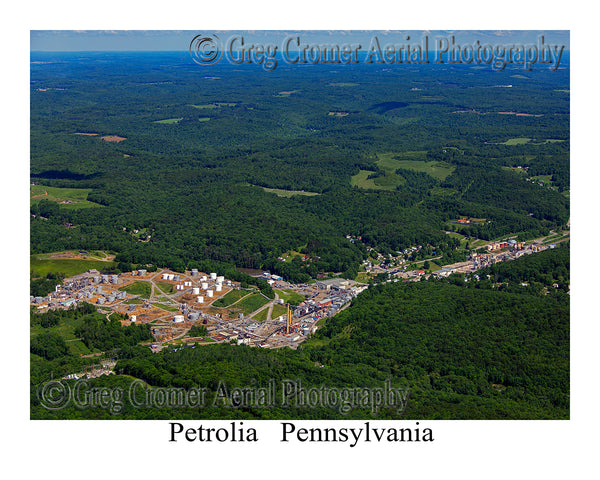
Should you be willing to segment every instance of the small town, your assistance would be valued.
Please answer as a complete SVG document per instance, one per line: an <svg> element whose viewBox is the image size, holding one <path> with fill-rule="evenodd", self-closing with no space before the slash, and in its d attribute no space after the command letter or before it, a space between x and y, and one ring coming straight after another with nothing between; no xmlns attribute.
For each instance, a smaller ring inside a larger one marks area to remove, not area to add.
<svg viewBox="0 0 600 480"><path fill-rule="evenodd" d="M50 294L44 297L30 297L30 304L42 312L51 309L66 309L80 302L87 302L97 306L98 310L109 318L114 313L120 314L121 324L149 324L155 340L147 345L155 353L168 346L204 345L218 343L228 343L266 348L296 348L322 325L323 321L347 307L353 298L369 287L369 284L337 277L319 280L312 284L295 284L287 282L281 277L267 272L257 272L252 275L267 281L275 294L272 300L255 288L242 288L240 283L226 278L214 272L204 273L194 269L181 273L163 269L152 272L141 269L118 274L102 274L96 269L68 278ZM430 273L417 269L408 270L405 265L388 268L365 261L363 265L370 274L386 273L388 277L384 282L417 281L446 277L455 273L468 275L499 262L509 261L557 246L543 238L526 243L511 239L489 243L477 252L470 252L466 261L444 266ZM418 250L419 246L408 248L407 252Z"/></svg>

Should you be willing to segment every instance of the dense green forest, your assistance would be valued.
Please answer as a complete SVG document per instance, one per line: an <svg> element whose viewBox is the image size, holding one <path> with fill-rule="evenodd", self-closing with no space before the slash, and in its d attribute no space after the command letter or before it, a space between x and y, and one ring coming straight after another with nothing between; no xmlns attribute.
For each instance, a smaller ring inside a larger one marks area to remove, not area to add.
<svg viewBox="0 0 600 480"><path fill-rule="evenodd" d="M386 68L358 65L333 73L329 66L283 67L273 72L239 70L226 65L215 65L209 77L181 54L36 54L31 69L31 180L41 185L92 189L87 199L99 206L81 209L42 200L31 206L31 253L77 248L118 251L117 261L165 266L180 270L208 258L226 267L268 268L294 281L303 281L321 272L355 273L368 245L389 252L416 245L447 246L446 224L461 215L487 219L462 233L488 240L510 233L533 239L568 221L569 115L568 72L534 71L523 77L510 70L500 72L436 65ZM444 179L403 166L390 173L381 167L376 155L389 152L418 170L431 161L451 165L452 173ZM294 265L276 261L283 252L302 249L312 257L308 262ZM370 172L376 189L352 181L361 171ZM551 177L544 187L525 179L538 175ZM289 190L300 194L282 197L261 187ZM130 233L143 228L151 237L143 241ZM116 143L101 139L108 134L126 139ZM345 235L361 236L364 242L348 243ZM519 165L522 173L506 170Z"/></svg>
<svg viewBox="0 0 600 480"><path fill-rule="evenodd" d="M411 392L406 410L384 409L374 414L367 408L357 408L342 414L337 409L283 406L281 400L271 408L237 407L207 404L201 408L137 408L125 401L118 418L311 418L408 418L533 419L569 417L569 295L559 292L546 294L534 289L522 289L517 292L499 291L496 283L485 280L478 282L451 277L444 280L385 284L373 287L358 296L349 308L332 318L296 351L287 349L267 350L226 344L198 347L171 347L155 355L145 348L123 342L121 348L112 353L120 358L115 368L118 375L94 379L93 386L128 389L134 376L155 387L206 388L210 399L215 397L222 381L230 388L265 387L273 380L279 396L284 380L300 381L304 388L337 387L381 387L387 379L396 387ZM536 270L547 283L564 276L569 264L569 249L564 247L503 264L505 278L518 283L530 278ZM37 418L115 418L115 414L103 409L82 410L72 405L60 411L49 411L42 407L33 391L38 382L48 379L50 370L60 371L59 359L52 362L35 362L32 376L32 417ZM109 334L110 326L105 326L103 331ZM125 331L134 327L121 327Z"/></svg>

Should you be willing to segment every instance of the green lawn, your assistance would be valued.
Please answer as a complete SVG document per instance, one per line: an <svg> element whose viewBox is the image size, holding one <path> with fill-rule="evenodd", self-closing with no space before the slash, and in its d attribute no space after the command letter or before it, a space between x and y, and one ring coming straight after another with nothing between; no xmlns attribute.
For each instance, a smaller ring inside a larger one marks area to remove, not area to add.
<svg viewBox="0 0 600 480"><path fill-rule="evenodd" d="M237 290L233 289L225 295L214 302L211 306L218 307L226 307L234 303L244 297L250 294L251 292L247 290Z"/></svg>
<svg viewBox="0 0 600 480"><path fill-rule="evenodd" d="M268 300L260 294L256 293L247 296L233 307L239 309L245 316L250 314L266 304Z"/></svg>
<svg viewBox="0 0 600 480"><path fill-rule="evenodd" d="M171 284L166 282L162 282L158 281L160 282L155 282L155 283L163 293L170 294L171 294L175 292L173 284Z"/></svg>
<svg viewBox="0 0 600 480"><path fill-rule="evenodd" d="M35 254L30 256L30 267L33 277L45 277L49 272L61 274L67 277L83 273L90 269L96 269L100 271L104 270L116 265L114 262L109 262L89 260L65 259L54 259L44 258L47 254Z"/></svg>
<svg viewBox="0 0 600 480"><path fill-rule="evenodd" d="M297 305L303 301L305 297L299 294L292 290L276 290L274 291L278 294L279 298L283 299L285 303L290 303L293 305Z"/></svg>
<svg viewBox="0 0 600 480"><path fill-rule="evenodd" d="M282 315L286 314L287 308L281 305L275 304L272 311L271 318L272 320ZM267 320L268 310L270 309L266 308L251 318L258 322L262 322Z"/></svg>
<svg viewBox="0 0 600 480"><path fill-rule="evenodd" d="M120 291L124 291L130 294L134 295L138 295L144 298L149 299L151 292L151 286L149 282L135 281L134 283L119 288Z"/></svg>
<svg viewBox="0 0 600 480"><path fill-rule="evenodd" d="M88 195L93 189L62 188L39 185L30 185L30 205L36 204L43 199L59 203L62 208L73 209L77 209L93 207L104 207L101 205L87 200ZM71 202L69 203L61 203L63 202Z"/></svg>

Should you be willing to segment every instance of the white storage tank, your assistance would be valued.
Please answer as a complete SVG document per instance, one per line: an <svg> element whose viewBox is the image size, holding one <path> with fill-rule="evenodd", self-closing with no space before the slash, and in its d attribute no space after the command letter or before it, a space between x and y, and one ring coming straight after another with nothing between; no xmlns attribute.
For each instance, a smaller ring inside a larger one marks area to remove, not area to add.
<svg viewBox="0 0 600 480"><path fill-rule="evenodd" d="M193 293L194 295L198 295L200 292L200 288L198 287L193 287Z"/></svg>
<svg viewBox="0 0 600 480"><path fill-rule="evenodd" d="M193 286L192 285L192 282L190 281L184 281L184 286L189 287Z"/></svg>
<svg viewBox="0 0 600 480"><path fill-rule="evenodd" d="M131 315L130 317L130 321L132 322L136 322L137 318L136 315Z"/></svg>
<svg viewBox="0 0 600 480"><path fill-rule="evenodd" d="M213 290L207 290L206 292L206 296L210 298L211 297L213 297Z"/></svg>
<svg viewBox="0 0 600 480"><path fill-rule="evenodd" d="M201 283L201 287L203 290L207 290L208 288L208 282L203 282Z"/></svg>
<svg viewBox="0 0 600 480"><path fill-rule="evenodd" d="M168 276L168 280L172 280L170 281L174 280L175 276L174 274L169 274Z"/></svg>
<svg viewBox="0 0 600 480"><path fill-rule="evenodd" d="M210 276L211 280L215 280L217 278L217 274L213 272L209 274L211 275Z"/></svg>
<svg viewBox="0 0 600 480"><path fill-rule="evenodd" d="M183 323L185 318L184 315L175 315L173 319L174 323Z"/></svg>
<svg viewBox="0 0 600 480"><path fill-rule="evenodd" d="M216 292L221 292L222 290L222 286L221 284L217 284L215 288Z"/></svg>
<svg viewBox="0 0 600 480"><path fill-rule="evenodd" d="M163 273L162 275L162 279L165 280L167 280L169 276L169 274L167 273Z"/></svg>
<svg viewBox="0 0 600 480"><path fill-rule="evenodd" d="M207 277L205 274L204 276L201 276L200 280L202 281L200 282L204 282L207 281Z"/></svg>
<svg viewBox="0 0 600 480"><path fill-rule="evenodd" d="M198 303L203 303L203 296L197 296L196 301Z"/></svg>
<svg viewBox="0 0 600 480"><path fill-rule="evenodd" d="M217 276L216 279L217 283L221 283L221 285L224 281L224 276Z"/></svg>

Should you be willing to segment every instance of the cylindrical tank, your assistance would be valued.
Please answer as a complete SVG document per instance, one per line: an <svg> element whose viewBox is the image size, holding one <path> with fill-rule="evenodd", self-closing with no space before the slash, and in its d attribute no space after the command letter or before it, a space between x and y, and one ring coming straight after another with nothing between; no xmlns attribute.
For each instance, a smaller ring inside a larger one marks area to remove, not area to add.
<svg viewBox="0 0 600 480"><path fill-rule="evenodd" d="M103 297L99 297L97 300L97 304L102 305L105 303L105 298Z"/></svg>
<svg viewBox="0 0 600 480"><path fill-rule="evenodd" d="M213 272L209 274L211 275L210 276L211 280L215 280L217 278L217 274Z"/></svg>
<svg viewBox="0 0 600 480"><path fill-rule="evenodd" d="M207 290L206 292L206 296L210 298L211 297L213 297L213 290Z"/></svg>
<svg viewBox="0 0 600 480"><path fill-rule="evenodd" d="M188 317L190 320L194 320L194 321L199 319L200 314L198 313L193 312L188 315Z"/></svg>
<svg viewBox="0 0 600 480"><path fill-rule="evenodd" d="M207 290L208 288L208 282L203 282L201 283L201 287L203 290Z"/></svg>
<svg viewBox="0 0 600 480"><path fill-rule="evenodd" d="M223 283L224 281L224 276L217 276L216 279L217 283Z"/></svg>
<svg viewBox="0 0 600 480"><path fill-rule="evenodd" d="M222 286L221 284L217 284L215 288L216 292L221 292L222 290Z"/></svg>
<svg viewBox="0 0 600 480"><path fill-rule="evenodd" d="M114 296L116 295L108 295L107 297L107 301L110 303L114 302L116 297Z"/></svg>
<svg viewBox="0 0 600 480"><path fill-rule="evenodd" d="M191 270L191 275L194 276L198 275L198 269L195 269L195 268Z"/></svg>
<svg viewBox="0 0 600 480"><path fill-rule="evenodd" d="M207 276L205 275L203 276L201 276L200 281L203 282L207 281Z"/></svg>
<svg viewBox="0 0 600 480"><path fill-rule="evenodd" d="M184 322L185 317L182 315L175 315L173 319L174 323L180 323Z"/></svg>
<svg viewBox="0 0 600 480"><path fill-rule="evenodd" d="M198 303L203 303L203 296L197 296L196 301Z"/></svg>
<svg viewBox="0 0 600 480"><path fill-rule="evenodd" d="M169 274L167 273L163 273L162 275L162 279L165 280L167 280L169 276Z"/></svg>
<svg viewBox="0 0 600 480"><path fill-rule="evenodd" d="M136 322L137 317L135 316L137 315L131 315L130 317L130 321L132 322Z"/></svg>
<svg viewBox="0 0 600 480"><path fill-rule="evenodd" d="M200 288L198 287L193 287L193 293L194 295L198 295L200 292Z"/></svg>

